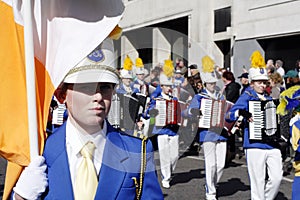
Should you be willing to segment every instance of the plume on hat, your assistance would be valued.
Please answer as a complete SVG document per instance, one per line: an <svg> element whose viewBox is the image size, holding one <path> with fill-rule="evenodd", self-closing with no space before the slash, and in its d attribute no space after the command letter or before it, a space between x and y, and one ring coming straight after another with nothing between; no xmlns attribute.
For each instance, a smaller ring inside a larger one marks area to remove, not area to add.
<svg viewBox="0 0 300 200"><path fill-rule="evenodd" d="M141 58L136 58L136 62L135 66L139 68L145 67L144 66L143 62Z"/></svg>
<svg viewBox="0 0 300 200"><path fill-rule="evenodd" d="M129 56L127 54L126 57L124 60L123 69L130 71L132 70L132 67L133 63Z"/></svg>
<svg viewBox="0 0 300 200"><path fill-rule="evenodd" d="M108 37L109 37L114 40L117 40L121 37L122 33L122 28L117 25L115 27L109 35Z"/></svg>
<svg viewBox="0 0 300 200"><path fill-rule="evenodd" d="M259 51L257 50L253 52L250 58L251 63L251 67L254 68L266 68L266 65L263 57Z"/></svg>
<svg viewBox="0 0 300 200"><path fill-rule="evenodd" d="M300 86L296 85L297 86L293 86L288 89L284 91L280 94L280 102L277 108L277 114L282 115L282 116L286 114L288 110L291 110L298 107L300 104L299 97L300 99Z"/></svg>
<svg viewBox="0 0 300 200"><path fill-rule="evenodd" d="M168 78L173 76L174 74L174 69L173 62L170 58L164 61L164 63L163 69L162 69L164 74L168 77Z"/></svg>
<svg viewBox="0 0 300 200"><path fill-rule="evenodd" d="M202 60L202 71L204 72L208 72L210 73L214 71L214 66L215 62L208 56L207 55L203 57Z"/></svg>

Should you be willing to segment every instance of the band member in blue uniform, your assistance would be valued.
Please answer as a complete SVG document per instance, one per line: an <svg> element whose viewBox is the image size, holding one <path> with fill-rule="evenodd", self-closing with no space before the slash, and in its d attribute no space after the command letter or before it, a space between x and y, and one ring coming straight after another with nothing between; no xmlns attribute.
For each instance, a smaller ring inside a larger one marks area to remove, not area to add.
<svg viewBox="0 0 300 200"><path fill-rule="evenodd" d="M133 85L132 78L133 80L132 66L133 64L129 56L126 56L125 60L124 61L123 69L120 72L120 74L122 81L116 90L117 93L122 94L128 94L130 95L134 93L138 93L140 90L137 88L133 87Z"/></svg>
<svg viewBox="0 0 300 200"><path fill-rule="evenodd" d="M108 38L96 49L97 53L92 53L70 71L66 76L64 80L62 92L65 92L66 98L66 103L69 115L67 121L55 132L46 141L43 157L35 163L25 169L14 189L15 192L26 199L37 199L40 194L46 199L133 199L163 199L163 195L161 191L155 171L154 154L151 142L145 138L136 138L128 135L113 128L106 119L108 113L110 109L112 96L115 88L119 81L119 76L113 64L114 59L113 41ZM48 186L45 193L40 187L44 180L48 180ZM32 193L36 194L33 198L29 198L28 193ZM27 184L34 182L33 187ZM102 57L94 59L96 55ZM44 159L46 166L42 164Z"/></svg>
<svg viewBox="0 0 300 200"><path fill-rule="evenodd" d="M142 94L149 95L149 88L148 83L144 80L145 76L145 70L143 62L141 58L137 58L136 61L135 66L135 70L136 78L133 83L134 88L137 88Z"/></svg>
<svg viewBox="0 0 300 200"><path fill-rule="evenodd" d="M200 134L199 141L202 145L204 153L205 163L205 169L206 185L205 183L206 191L206 200L216 200L216 186L220 179L222 175L225 164L226 154L226 144L227 138L221 135L222 128L218 133L217 131L212 129L202 128L200 127L198 130L198 134ZM204 88L201 93L195 94L188 109L183 112L184 117L199 117L205 110L200 110L201 104L201 100L203 99L224 100L224 96L220 92L216 90L216 85L217 79L210 73L206 73L202 72L202 80L204 83Z"/></svg>
<svg viewBox="0 0 300 200"><path fill-rule="evenodd" d="M226 115L226 120L231 121L236 121L239 116L243 116L245 125L244 134L244 141L243 145L246 157L251 190L251 199L254 200L264 200L262 199L270 200L275 198L278 192L283 173L282 168L282 162L281 153L276 144L271 142L267 142L264 140L249 140L249 123L254 123L252 115L249 111L249 101L252 100L260 101L271 100L271 98L265 94L266 85L268 80L267 72L264 60L259 51L254 51L251 57L251 67L249 70L249 74L250 88L245 91L239 98L235 104ZM261 134L261 129L254 134ZM268 179L266 182L266 170L268 175Z"/></svg>
<svg viewBox="0 0 300 200"><path fill-rule="evenodd" d="M296 200L300 199L300 144L300 90L300 86L293 86L288 89L284 91L280 94L280 103L277 108L277 113L281 115L282 116L286 116L287 112L291 112L295 113L295 114L291 120L290 118L290 127L291 141L292 147L295 153L294 159L293 166L295 170L295 175L292 187L292 200Z"/></svg>
<svg viewBox="0 0 300 200"><path fill-rule="evenodd" d="M157 138L158 148L160 160L160 164L162 179L162 187L166 188L170 188L170 184L172 171L174 171L179 157L179 137L177 133L179 128L177 124L161 126L154 126L152 134L158 134ZM153 117L157 116L161 111L156 106L157 100L161 99L162 100L178 100L172 96L171 97L172 91L173 81L172 76L172 72L166 75L165 71L160 74L160 87L157 87L157 91L154 91L155 96L152 96L148 110L147 109L145 118ZM168 69L172 70L173 66L168 66L166 61L163 69Z"/></svg>

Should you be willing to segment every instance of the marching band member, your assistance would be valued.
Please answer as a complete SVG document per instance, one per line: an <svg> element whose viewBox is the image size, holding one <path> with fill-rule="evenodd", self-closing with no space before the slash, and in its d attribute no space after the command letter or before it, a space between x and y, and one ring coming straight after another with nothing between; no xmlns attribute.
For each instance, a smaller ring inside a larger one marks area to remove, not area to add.
<svg viewBox="0 0 300 200"><path fill-rule="evenodd" d="M111 102L115 87L119 82L119 75L114 66L113 61L115 60L112 40L108 38L93 52L75 67L69 71L64 80L61 92L65 94L67 108L69 112L69 116L66 122L47 139L43 155L38 157L23 171L14 189L17 199L37 199L42 195L47 199L164 199L157 178L151 142L145 138L141 139L130 136L113 128L106 118L111 106Z"/></svg>
<svg viewBox="0 0 300 200"><path fill-rule="evenodd" d="M220 132L216 132L213 130L202 128L198 128L198 134L200 134L199 141L202 145L204 153L205 163L205 172L206 182L205 186L206 190L206 200L216 200L216 185L219 181L222 175L225 164L226 154L226 137L222 136ZM204 98L218 100L223 100L224 96L220 92L216 90L216 84L217 80L214 73L208 72L201 72L202 80L204 83L204 88L201 93L195 94L188 109L183 112L184 117L193 117L202 115L202 111L200 110L201 104L201 100ZM202 68L207 68L204 61Z"/></svg>
<svg viewBox="0 0 300 200"><path fill-rule="evenodd" d="M252 113L249 112L249 101L253 100L262 101L273 99L265 94L266 85L268 80L267 71L265 67L266 66L263 58L259 51L254 51L251 57L251 67L249 71L249 79L251 88L243 93L227 114L225 119L228 121L236 121L239 116L243 116L245 125L244 134L244 141L243 145L246 157L251 190L251 200L271 200L275 198L278 192L283 175L281 153L276 144L272 142L268 142L263 140L249 140L249 123L253 123ZM265 182L266 174L266 170L268 175L268 180ZM261 134L261 132L257 133L255 134Z"/></svg>
<svg viewBox="0 0 300 200"><path fill-rule="evenodd" d="M179 137L177 133L179 128L177 124L172 125L160 126L154 126L153 130L153 134L157 134L158 152L159 150L160 163L162 178L162 187L166 188L170 188L171 173L174 171L179 157ZM173 66L170 66L167 59L163 68L163 72L160 75L160 87L157 87L157 91L154 91L155 96L152 96L149 107L147 111L147 117L154 117L158 115L161 111L155 108L157 99L170 100L177 100L170 95L172 91L171 89L173 85L173 81L172 77L173 73Z"/></svg>
<svg viewBox="0 0 300 200"><path fill-rule="evenodd" d="M130 94L139 92L139 90L138 88L134 88L132 82L133 76L132 71L132 67L133 63L128 55L127 55L124 61L123 69L120 72L120 77L121 75L122 82L116 90L117 93L122 94Z"/></svg>
<svg viewBox="0 0 300 200"><path fill-rule="evenodd" d="M136 131L134 130L137 125L136 123L138 120L138 114L139 106L143 104L136 99L137 95L135 94L140 93L138 89L133 87L132 78L133 80L132 67L133 63L128 55L127 55L124 61L123 69L120 72L120 76L122 81L119 86L116 90L116 93L113 99L116 100L120 99L120 109L122 109L122 118L121 115L121 110L120 113L109 113L109 115L113 117L114 115L116 118L120 117L123 121L120 125L120 129L128 134L136 136ZM130 98L130 100L129 101L125 100L126 98Z"/></svg>
<svg viewBox="0 0 300 200"><path fill-rule="evenodd" d="M136 61L135 66L135 70L136 78L133 83L134 84L134 88L137 88L140 92L141 93L148 95L148 85L146 81L144 80L145 78L145 70L143 62L141 58L137 58Z"/></svg>
<svg viewBox="0 0 300 200"><path fill-rule="evenodd" d="M290 120L290 125L291 141L292 147L295 152L294 161L293 166L295 170L295 175L292 187L292 200L296 200L300 199L300 144L300 90L300 86L293 86L291 87L280 94L280 103L277 108L277 113L283 116L285 116L288 112L289 111L294 112L296 113L294 117Z"/></svg>

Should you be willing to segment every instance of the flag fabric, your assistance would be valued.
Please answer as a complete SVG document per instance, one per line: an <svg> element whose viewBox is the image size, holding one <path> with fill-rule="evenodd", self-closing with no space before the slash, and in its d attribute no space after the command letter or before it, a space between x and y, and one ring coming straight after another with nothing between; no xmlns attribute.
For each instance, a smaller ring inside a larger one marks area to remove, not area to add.
<svg viewBox="0 0 300 200"><path fill-rule="evenodd" d="M105 39L118 23L120 21L124 8L122 0L53 0L49 1L33 0L33 11L32 15L36 80L36 94L38 126L38 133L40 153L42 153L50 102L55 89L61 82L68 71L85 57ZM28 131L27 102L25 68L24 45L24 29L22 0L0 0L0 78L1 82L0 87L0 156L4 157L8 162L5 184L5 189L3 199L7 199L21 172L23 167L28 165L30 161Z"/></svg>

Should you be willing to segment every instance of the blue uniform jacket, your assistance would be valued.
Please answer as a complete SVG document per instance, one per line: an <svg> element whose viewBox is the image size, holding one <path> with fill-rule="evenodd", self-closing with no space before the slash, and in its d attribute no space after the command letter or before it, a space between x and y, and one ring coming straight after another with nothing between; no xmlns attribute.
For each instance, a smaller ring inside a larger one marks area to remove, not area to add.
<svg viewBox="0 0 300 200"><path fill-rule="evenodd" d="M150 110L155 108L156 102L155 98L162 98L161 92L163 91L159 85L153 93L152 92L150 104L148 108L143 116L145 119L149 119L150 117L149 112ZM153 129L153 134L164 135L174 136L178 133L169 128L167 126L163 127L154 126ZM177 100L177 98L172 98L175 100Z"/></svg>
<svg viewBox="0 0 300 200"><path fill-rule="evenodd" d="M294 161L300 161L300 145L299 145L297 149L296 150L294 158ZM295 126L300 130L300 120L299 120L295 122L294 125ZM298 143L299 144L300 144L300 140L299 138Z"/></svg>
<svg viewBox="0 0 300 200"><path fill-rule="evenodd" d="M136 195L136 188L132 178L135 177L139 183L140 173L139 175L141 156L141 140L117 131L108 123L107 130L107 141L105 147L101 169L98 177L99 181L95 199L112 200L135 199ZM47 139L43 155L45 158L48 169L48 179L49 185L44 199L59 200L67 199L69 200L74 199L67 154L66 149L66 124L64 124L53 134ZM147 163L141 199L163 199L163 195L158 182L155 167L152 144L148 141L146 147L147 157Z"/></svg>
<svg viewBox="0 0 300 200"><path fill-rule="evenodd" d="M125 89L123 84L120 84L120 87L116 89L116 93L123 94L127 94L127 91ZM130 86L132 90L132 93L136 93L140 92L138 89L133 87L133 84L130 85Z"/></svg>
<svg viewBox="0 0 300 200"><path fill-rule="evenodd" d="M199 133L198 133L199 135L200 133L199 142L218 141L225 141L228 139L220 135L222 133L216 133L212 131L208 130L210 129L199 128ZM202 92L195 95L194 96L189 106L182 114L183 117L192 117L190 110L193 108L200 109L201 103L201 99L206 98L208 98L207 91L204 89ZM225 96L221 95L216 98L219 100L223 100Z"/></svg>
<svg viewBox="0 0 300 200"><path fill-rule="evenodd" d="M244 109L248 111L249 111L248 102L251 100L260 100L256 92L251 88L249 88L241 95L237 101L229 111L226 115L226 121L230 122L238 120L237 119L236 115L235 117L235 112L240 109ZM246 125L244 131L244 140L243 147L246 148L252 148L267 149L271 149L275 148L268 144L260 142L255 142L249 141L249 124L244 118L244 122ZM272 98L268 96L264 96L267 100L271 100Z"/></svg>

